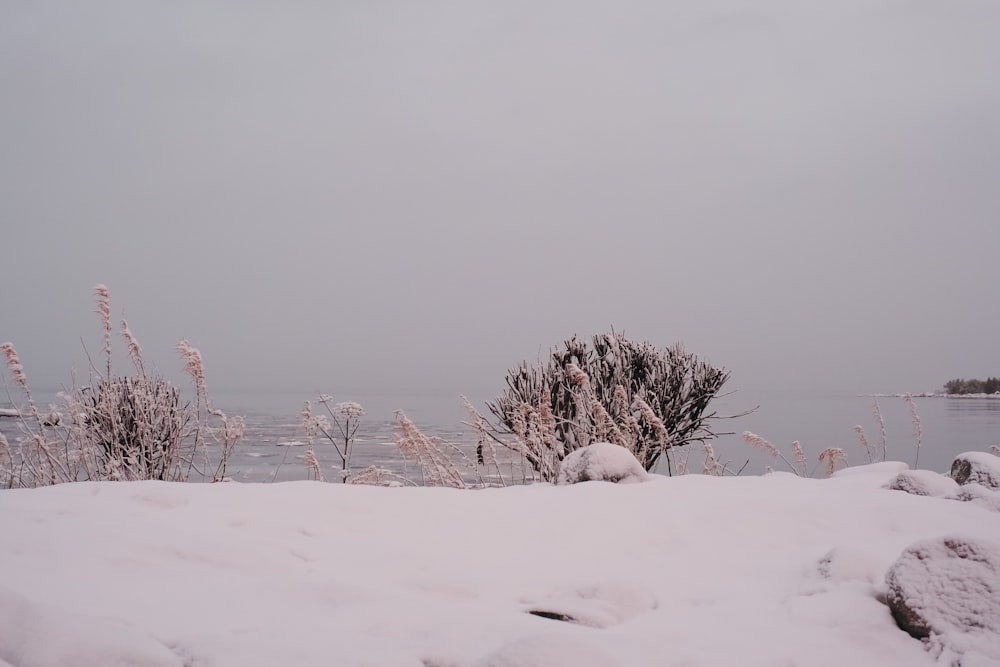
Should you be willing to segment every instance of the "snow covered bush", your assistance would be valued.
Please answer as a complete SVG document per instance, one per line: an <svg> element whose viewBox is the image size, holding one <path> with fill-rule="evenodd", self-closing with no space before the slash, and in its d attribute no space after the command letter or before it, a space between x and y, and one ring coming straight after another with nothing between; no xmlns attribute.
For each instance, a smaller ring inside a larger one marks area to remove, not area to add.
<svg viewBox="0 0 1000 667"><path fill-rule="evenodd" d="M631 341L620 333L593 335L591 346L575 337L564 342L563 348L554 350L544 366L529 366L526 362L508 371L506 392L486 405L493 415L522 443L527 443L525 456L544 479L553 480L560 461L571 452L594 442L607 441L628 448L647 471L653 469L666 451L693 442L705 442L715 437L708 423L715 415L706 411L711 400L717 395L730 375L677 345L658 350L652 343Z"/></svg>
<svg viewBox="0 0 1000 667"><path fill-rule="evenodd" d="M192 416L190 406L181 402L179 391L159 376L117 377L97 383L96 388L86 387L79 391L73 402L77 410L71 418L77 421L78 434L94 452L98 466L97 473L100 479L168 479L178 463L187 426Z"/></svg>
<svg viewBox="0 0 1000 667"><path fill-rule="evenodd" d="M224 479L229 456L243 434L243 417L230 418L211 407L205 387L201 353L182 340L177 347L196 388L194 403L182 401L179 390L155 373L150 375L144 368L141 347L123 319L120 330L136 373L130 376L114 376L111 361L112 330L109 291L104 285L96 286L97 297L97 311L102 323L104 361L102 374L92 362L90 384L59 394L63 405L41 410L36 404L16 350L10 341L0 345L8 372L23 395L25 405L18 410L20 437L13 443L0 439L0 487L33 487L84 480L187 480L193 475L212 480Z"/></svg>

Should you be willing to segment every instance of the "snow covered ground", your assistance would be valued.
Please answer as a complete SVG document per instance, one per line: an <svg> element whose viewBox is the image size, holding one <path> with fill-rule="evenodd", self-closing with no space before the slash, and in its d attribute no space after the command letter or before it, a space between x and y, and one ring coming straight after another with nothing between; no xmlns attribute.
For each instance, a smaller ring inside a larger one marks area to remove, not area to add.
<svg viewBox="0 0 1000 667"><path fill-rule="evenodd" d="M1000 515L978 504L883 489L905 465L886 463L845 470L829 480L803 479L781 473L758 477L720 478L695 475L624 485L596 482L469 491L429 488L371 488L308 482L253 484L85 483L0 493L0 667L133 666L181 665L215 667L353 665L413 667L590 666L915 666L937 664L921 643L897 628L883 601L886 571L908 545L927 538L954 534L1000 542Z"/></svg>

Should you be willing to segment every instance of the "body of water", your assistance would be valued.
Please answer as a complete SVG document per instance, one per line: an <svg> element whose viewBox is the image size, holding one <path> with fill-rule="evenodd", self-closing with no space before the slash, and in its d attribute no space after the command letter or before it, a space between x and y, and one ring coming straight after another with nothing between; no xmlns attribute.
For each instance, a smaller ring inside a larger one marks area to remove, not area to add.
<svg viewBox="0 0 1000 667"><path fill-rule="evenodd" d="M791 460L791 441L800 441L815 477L822 474L817 457L827 447L843 448L851 465L863 464L867 458L853 427L861 424L871 445L881 453L882 437L873 409L876 400L885 423L888 458L945 473L956 455L965 451L989 451L991 445L1000 445L1000 399L924 397L913 398L920 421L921 443L918 462L914 421L907 403L900 397L837 396L787 396L738 392L716 400L710 407L721 415L739 414L758 406L751 414L712 422L720 436L712 442L717 458L731 470L743 469L743 474L762 474L769 465L780 470L788 467L747 445L740 434L749 430L769 440ZM214 393L214 404L231 415L245 415L246 435L232 458L228 473L236 480L250 482L298 480L310 478L303 458L308 442L298 414L308 394L248 392ZM367 411L355 438L352 470L358 471L374 463L402 473L404 464L395 444L395 410L401 409L426 433L470 448L475 442L475 433L461 422L467 419L459 396L428 393L397 394L373 393L333 398L360 402ZM328 481L339 480L340 460L331 443L315 438L313 448ZM687 456L689 472L701 472L704 458L703 449L695 444ZM18 437L16 419L1 418L0 428L12 442ZM483 397L469 397L484 414Z"/></svg>

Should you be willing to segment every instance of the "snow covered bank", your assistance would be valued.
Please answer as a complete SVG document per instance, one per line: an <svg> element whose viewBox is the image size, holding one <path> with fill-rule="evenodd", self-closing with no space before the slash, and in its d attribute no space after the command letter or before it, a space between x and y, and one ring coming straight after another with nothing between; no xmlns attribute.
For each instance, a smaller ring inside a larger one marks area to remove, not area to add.
<svg viewBox="0 0 1000 667"><path fill-rule="evenodd" d="M846 664L911 667L936 663L920 642L898 628L884 602L886 572L910 544L952 533L1000 542L1000 515L979 504L884 489L906 466L876 463L821 481L779 473L762 477L718 478L694 475L627 485L594 482L469 491L428 488L371 488L304 482L273 484L86 483L0 493L0 624L0 665L180 665L224 667L336 665L474 667L509 665L742 666L791 664L842 667Z"/></svg>

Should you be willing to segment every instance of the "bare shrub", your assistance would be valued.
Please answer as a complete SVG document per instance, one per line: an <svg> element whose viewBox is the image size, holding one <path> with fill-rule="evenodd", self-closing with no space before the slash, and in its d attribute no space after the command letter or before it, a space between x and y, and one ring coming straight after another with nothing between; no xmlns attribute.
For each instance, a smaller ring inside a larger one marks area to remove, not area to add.
<svg viewBox="0 0 1000 667"><path fill-rule="evenodd" d="M160 480L179 479L183 443L191 416L189 406L181 402L179 391L161 377L141 377L119 377L100 381L94 389L87 387L76 394L74 404L79 410L75 418L80 419L80 435L85 443L83 449L92 449L96 459L98 478L116 480L152 479Z"/></svg>
<svg viewBox="0 0 1000 667"><path fill-rule="evenodd" d="M554 350L545 366L529 366L526 362L508 371L506 392L486 405L508 433L513 433L524 446L526 459L546 479L550 479L550 459L557 463L573 450L599 440L607 440L629 448L647 470L653 469L663 454L672 448L695 442L705 442L715 437L708 423L717 414L706 412L709 402L718 394L728 377L728 372L714 367L677 345L661 350L646 342L634 342L615 332L593 336L591 346L576 337L565 341L563 348ZM533 431L533 419L541 420L544 408L551 416L551 441L533 441L543 435L544 430Z"/></svg>

